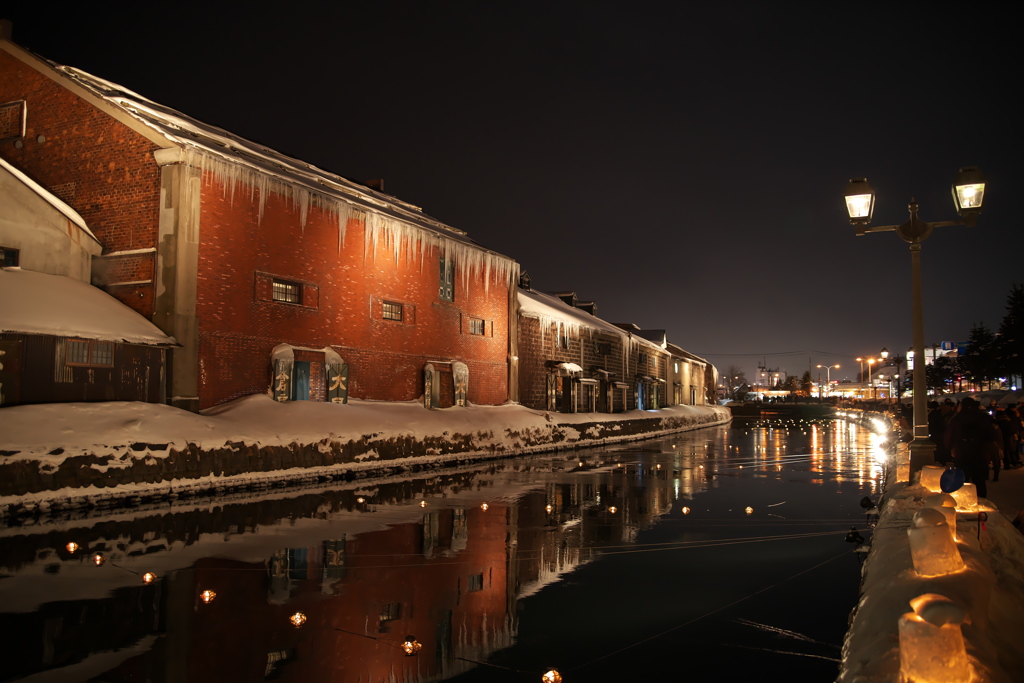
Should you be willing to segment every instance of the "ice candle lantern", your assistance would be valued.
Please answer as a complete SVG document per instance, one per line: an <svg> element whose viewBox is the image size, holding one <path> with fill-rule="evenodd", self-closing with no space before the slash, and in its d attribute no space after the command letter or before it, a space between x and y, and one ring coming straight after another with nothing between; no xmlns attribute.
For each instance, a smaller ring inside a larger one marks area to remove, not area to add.
<svg viewBox="0 0 1024 683"><path fill-rule="evenodd" d="M915 513L912 525L907 531L915 571L922 576L938 576L962 570L965 566L955 542L950 528L945 519L945 515L938 509L927 507Z"/></svg>
<svg viewBox="0 0 1024 683"><path fill-rule="evenodd" d="M921 469L919 481L921 485L933 492L941 492L940 482L942 474L945 472L945 468L933 465L928 465Z"/></svg>
<svg viewBox="0 0 1024 683"><path fill-rule="evenodd" d="M962 487L952 492L952 496L955 500L958 508L965 509L974 509L978 504L977 488L975 484L971 483L965 483Z"/></svg>
<svg viewBox="0 0 1024 683"><path fill-rule="evenodd" d="M899 621L899 633L901 680L928 683L969 683L972 679L971 668L967 656L961 628L965 615L963 609L951 600L939 594L927 593L911 600L910 605L913 611L903 614Z"/></svg>
<svg viewBox="0 0 1024 683"><path fill-rule="evenodd" d="M943 513L946 522L954 538L956 537L956 531L957 521L956 514L957 502L953 495L945 493L940 493L928 496L923 499L924 506L930 508L936 509Z"/></svg>

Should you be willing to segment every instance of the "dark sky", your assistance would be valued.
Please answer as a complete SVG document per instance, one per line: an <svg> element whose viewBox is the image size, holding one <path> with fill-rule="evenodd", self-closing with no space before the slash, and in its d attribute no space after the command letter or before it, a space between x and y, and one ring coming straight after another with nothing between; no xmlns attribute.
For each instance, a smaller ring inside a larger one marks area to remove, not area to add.
<svg viewBox="0 0 1024 683"><path fill-rule="evenodd" d="M1011 284L1024 281L1024 226L1010 214L1022 186L1020 125L1011 102L1020 87L1021 49L1006 17L978 12L982 24L973 28L970 8L959 14L920 3L906 10L879 3L786 6L778 3L685 3L666 8L651 2L441 3L425 2L315 3L298 0L260 8L253 3L220 10L217 3L102 3L104 9L34 10L26 2L6 8L16 42L56 62L75 66L195 117L352 179L384 178L386 191L465 231L484 246L516 258L541 290L575 290L582 300L596 300L602 318L668 330L670 340L724 368L736 363L751 375L759 362L800 374L810 363L842 364L841 377L856 378L855 356L907 350L910 340L910 255L894 232L856 237L842 206L847 179L867 176L878 193L875 224L903 223L912 196L926 221L955 219L949 187L959 166L979 165L989 180L986 208L976 228L942 227L923 245L926 342L966 340L973 322L997 329Z"/></svg>

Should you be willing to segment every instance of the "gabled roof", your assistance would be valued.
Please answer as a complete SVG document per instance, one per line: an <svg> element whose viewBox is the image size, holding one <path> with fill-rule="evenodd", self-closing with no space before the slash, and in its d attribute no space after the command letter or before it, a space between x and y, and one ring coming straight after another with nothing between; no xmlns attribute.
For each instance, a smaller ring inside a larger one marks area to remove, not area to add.
<svg viewBox="0 0 1024 683"><path fill-rule="evenodd" d="M94 241L98 243L98 240L88 227L85 221L76 211L63 201L45 188L37 183L11 164L0 157L0 170L5 171L24 185L73 223Z"/></svg>
<svg viewBox="0 0 1024 683"><path fill-rule="evenodd" d="M676 345L670 342L667 345L667 350L674 355L684 359L692 360L698 362L703 363L706 365L711 365L711 363L705 359L687 351Z"/></svg>
<svg viewBox="0 0 1024 683"><path fill-rule="evenodd" d="M178 345L174 338L166 335L144 317L101 290L89 284L67 277L24 270L20 268L0 268L0 332L40 334L169 347Z"/></svg>
<svg viewBox="0 0 1024 683"><path fill-rule="evenodd" d="M167 149L176 148L183 151L183 161L229 175L228 182L238 182L248 172L262 174L271 178L270 189L277 190L281 184L292 186L321 200L319 204L326 206L343 202L363 212L402 223L477 249L492 257L513 262L511 258L482 247L463 232L423 213L419 207L284 154L215 126L204 123L171 108L152 101L124 87L70 66L59 65L0 38L0 47L74 92L90 100L122 121L131 121L133 128L143 133L156 144L166 144ZM237 167L235 172L223 173L223 164Z"/></svg>
<svg viewBox="0 0 1024 683"><path fill-rule="evenodd" d="M518 299L521 313L525 316L547 320L562 321L574 327L586 327L623 338L631 338L646 346L661 349L657 345L641 337L630 334L616 325L569 305L556 296L536 291L527 291L520 288L518 292Z"/></svg>

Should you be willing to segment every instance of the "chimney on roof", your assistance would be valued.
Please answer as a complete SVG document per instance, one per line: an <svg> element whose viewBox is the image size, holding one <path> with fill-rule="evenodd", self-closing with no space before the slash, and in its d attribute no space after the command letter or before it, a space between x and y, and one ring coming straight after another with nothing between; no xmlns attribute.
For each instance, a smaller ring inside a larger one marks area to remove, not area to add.
<svg viewBox="0 0 1024 683"><path fill-rule="evenodd" d="M7 19L0 19L0 40L12 41L13 25L12 21Z"/></svg>
<svg viewBox="0 0 1024 683"><path fill-rule="evenodd" d="M365 186L369 188L380 192L384 192L384 179L376 179L365 181Z"/></svg>

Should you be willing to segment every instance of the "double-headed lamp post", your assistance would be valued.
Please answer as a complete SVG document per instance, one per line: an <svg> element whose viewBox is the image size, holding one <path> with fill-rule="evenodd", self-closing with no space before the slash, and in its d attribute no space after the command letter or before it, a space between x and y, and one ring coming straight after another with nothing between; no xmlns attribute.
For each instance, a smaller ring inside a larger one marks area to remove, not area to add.
<svg viewBox="0 0 1024 683"><path fill-rule="evenodd" d="M850 180L845 195L849 218L859 236L870 232L895 231L909 246L912 259L912 318L914 358L913 381L913 410L914 438L910 445L911 461L911 472L915 472L934 461L934 446L928 439L924 350L924 336L920 258L921 244L930 235L934 228L957 225L974 226L982 208L986 184L984 177L977 167L962 167L954 180L952 191L955 207L962 221L926 222L919 218L917 202L912 199L909 205L909 220L901 225L867 227L872 219L876 195L865 178Z"/></svg>
<svg viewBox="0 0 1024 683"><path fill-rule="evenodd" d="M821 369L822 368L826 369L827 377L827 384L830 388L831 383L830 376L830 370L834 368L838 368L841 366L838 364L830 365L826 366L821 364L817 364L817 368ZM819 393L819 399L820 397L820 391ZM820 373L819 378L820 380Z"/></svg>

